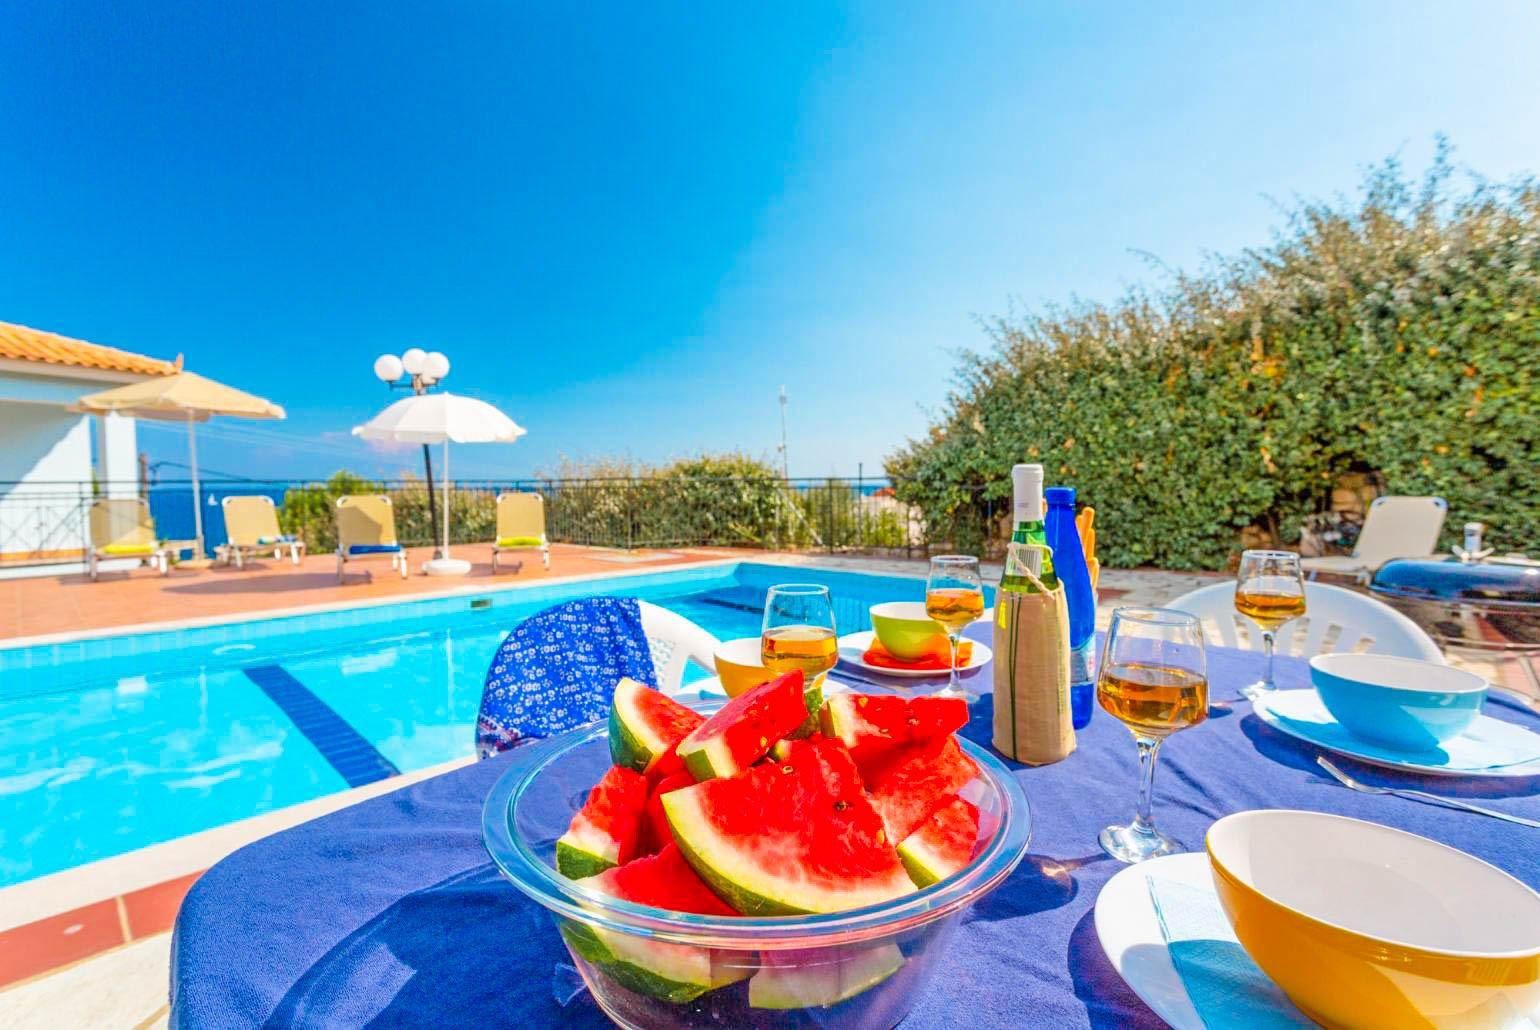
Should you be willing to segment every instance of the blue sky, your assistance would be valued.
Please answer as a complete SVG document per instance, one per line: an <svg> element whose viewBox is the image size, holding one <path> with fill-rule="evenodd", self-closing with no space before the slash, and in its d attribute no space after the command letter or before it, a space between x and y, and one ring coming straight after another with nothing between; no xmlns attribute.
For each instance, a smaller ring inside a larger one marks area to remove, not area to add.
<svg viewBox="0 0 1540 1030"><path fill-rule="evenodd" d="M1279 220L1273 199L1351 192L1366 166L1394 153L1420 171L1439 131L1452 137L1458 161L1494 178L1539 168L1540 4L1044 4L680 5L590 4L562 11L515 4L77 3L24 0L1 7L0 318L164 357L285 404L286 423L213 422L201 452L210 468L271 477L323 475L341 466L381 473L412 466L411 455L375 453L346 434L390 399L369 371L375 355L421 344L454 360L448 388L495 402L530 430L514 447L458 448L454 465L464 475L518 475L555 468L563 457L651 460L732 448L771 458L779 435L776 386L788 388L793 474L870 473L943 402L957 350L985 344L976 318L1079 296L1105 300L1155 274L1140 251L1178 268L1264 240ZM153 458L183 459L182 437L154 427L141 435Z"/></svg>

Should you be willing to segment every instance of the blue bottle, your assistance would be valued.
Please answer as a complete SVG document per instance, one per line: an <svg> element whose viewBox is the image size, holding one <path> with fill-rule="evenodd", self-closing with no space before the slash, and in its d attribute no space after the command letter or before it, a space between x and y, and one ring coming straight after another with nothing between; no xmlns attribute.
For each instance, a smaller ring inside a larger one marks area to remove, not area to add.
<svg viewBox="0 0 1540 1030"><path fill-rule="evenodd" d="M1048 506L1045 523L1047 544L1052 550L1056 574L1064 588L1070 623L1070 665L1072 724L1077 731L1090 722L1094 706L1095 684L1095 633L1096 601L1075 520L1075 489L1071 487L1050 487L1043 493Z"/></svg>

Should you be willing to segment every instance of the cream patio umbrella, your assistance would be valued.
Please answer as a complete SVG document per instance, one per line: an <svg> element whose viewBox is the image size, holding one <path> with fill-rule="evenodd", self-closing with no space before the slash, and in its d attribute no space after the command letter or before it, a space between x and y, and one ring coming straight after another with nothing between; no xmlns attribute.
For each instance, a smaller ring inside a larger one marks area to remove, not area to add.
<svg viewBox="0 0 1540 1030"><path fill-rule="evenodd" d="M167 376L159 377L84 396L71 406L70 410L92 414L116 413L133 417L186 423L188 428L189 464L193 489L196 547L195 559L205 558L201 497L197 461L195 425L216 415L257 419L282 419L286 416L282 407L264 399L224 385L192 372L184 371Z"/></svg>
<svg viewBox="0 0 1540 1030"><path fill-rule="evenodd" d="M425 563L423 569L430 575L463 575L469 572L470 563L450 557L449 542L450 513L448 443L452 441L459 443L512 443L525 434L525 430L494 406L474 398L443 392L416 395L395 402L365 424L354 428L352 434L371 440L415 444L443 443L443 545L440 556Z"/></svg>

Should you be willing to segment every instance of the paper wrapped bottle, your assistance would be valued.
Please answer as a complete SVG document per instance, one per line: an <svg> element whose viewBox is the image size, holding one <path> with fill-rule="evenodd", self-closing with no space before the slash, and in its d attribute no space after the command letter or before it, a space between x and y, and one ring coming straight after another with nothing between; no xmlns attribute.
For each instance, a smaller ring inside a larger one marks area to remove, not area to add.
<svg viewBox="0 0 1540 1030"><path fill-rule="evenodd" d="M1001 586L996 595L993 641L994 722L992 739L996 749L1011 759L1030 765L1048 764L1066 758L1076 747L1070 695L1070 625L1063 588L1055 579L1050 582L1043 576L1045 550L1041 545L1010 543Z"/></svg>

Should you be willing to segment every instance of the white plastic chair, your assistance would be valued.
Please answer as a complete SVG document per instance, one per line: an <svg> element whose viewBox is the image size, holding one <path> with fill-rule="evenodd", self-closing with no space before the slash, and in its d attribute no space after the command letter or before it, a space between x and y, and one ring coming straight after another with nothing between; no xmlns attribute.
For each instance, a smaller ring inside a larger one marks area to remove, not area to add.
<svg viewBox="0 0 1540 1030"><path fill-rule="evenodd" d="M1341 587L1309 582L1305 583L1306 615L1282 626L1275 640L1276 654L1307 658L1326 652L1359 652L1396 656L1445 663L1444 656L1433 640L1409 618L1375 599ZM1237 613L1234 607L1235 585L1231 580L1191 591L1164 606L1197 615L1211 644L1261 651L1263 635L1254 623Z"/></svg>
<svg viewBox="0 0 1540 1030"><path fill-rule="evenodd" d="M1375 499L1372 503L1351 555L1308 557L1301 560L1302 569L1312 579L1319 573L1351 576L1359 582L1367 584L1380 567L1391 559L1405 557L1426 557L1434 554L1448 509L1447 502L1441 497L1384 496Z"/></svg>
<svg viewBox="0 0 1540 1030"><path fill-rule="evenodd" d="M653 661L659 690L670 697L682 691L684 673L687 665L692 660L709 671L714 671L714 653L721 640L684 616L648 602L638 600L642 625Z"/></svg>

